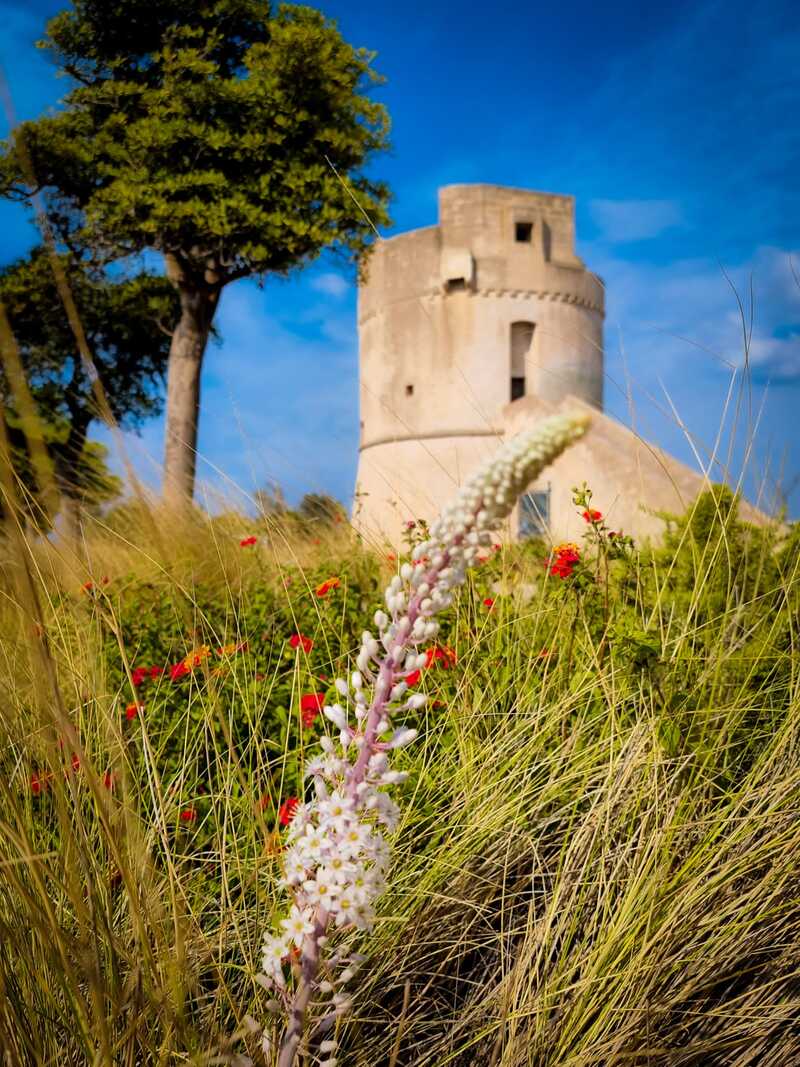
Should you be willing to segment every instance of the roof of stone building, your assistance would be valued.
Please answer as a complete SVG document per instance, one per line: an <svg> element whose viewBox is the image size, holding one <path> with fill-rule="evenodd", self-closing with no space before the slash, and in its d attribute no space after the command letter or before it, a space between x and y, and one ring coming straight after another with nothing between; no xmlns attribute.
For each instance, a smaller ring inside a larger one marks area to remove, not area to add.
<svg viewBox="0 0 800 1067"><path fill-rule="evenodd" d="M678 515L685 511L709 485L727 480L720 464L712 467L710 473L695 470L660 448L646 441L625 425L574 396L569 396L553 407L535 396L526 396L505 406L502 413L507 433L516 433L529 423L555 411L581 410L591 415L591 423L585 436L552 464L547 473L559 486L588 483L609 519L621 527L636 530L641 535L658 536L663 529L663 514ZM742 498L738 512L743 520L758 525L768 524L775 520Z"/></svg>

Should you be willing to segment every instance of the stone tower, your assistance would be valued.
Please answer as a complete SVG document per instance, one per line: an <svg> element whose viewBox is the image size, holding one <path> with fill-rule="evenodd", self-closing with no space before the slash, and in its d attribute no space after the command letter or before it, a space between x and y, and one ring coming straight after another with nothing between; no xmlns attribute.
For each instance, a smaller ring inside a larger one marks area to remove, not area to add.
<svg viewBox="0 0 800 1067"><path fill-rule="evenodd" d="M481 459L495 449L511 413L532 396L552 408L568 395L602 408L604 291L601 283L574 253L574 198L484 184L446 186L439 190L439 223L379 242L359 293L361 443L354 520L366 535L396 542L408 518L432 518Z"/></svg>

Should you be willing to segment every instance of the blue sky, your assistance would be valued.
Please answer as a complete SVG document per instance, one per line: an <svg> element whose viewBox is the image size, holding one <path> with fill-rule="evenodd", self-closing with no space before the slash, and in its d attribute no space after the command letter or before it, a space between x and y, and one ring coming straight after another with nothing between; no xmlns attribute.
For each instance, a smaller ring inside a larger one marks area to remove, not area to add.
<svg viewBox="0 0 800 1067"><path fill-rule="evenodd" d="M575 195L579 252L606 284L606 408L651 440L694 465L714 447L734 370L743 364L743 334L737 301L754 299L750 368L742 393L735 383L723 441L732 445L732 471L739 473L748 424L759 422L746 485L751 496L781 478L789 490L800 466L800 284L800 192L800 12L790 0L703 2L537 5L509 0L457 6L438 0L403 5L334 0L320 5L351 43L377 51L375 66L388 80L378 93L393 117L392 150L371 168L394 189L392 233L435 222L437 186L453 182L492 182ZM250 491L272 479L283 483L291 500L304 491L327 491L347 500L353 489L358 433L355 286L333 263L321 261L287 282L237 283L223 295L218 322L224 342L210 349L204 371L199 473L209 492ZM32 45L47 17L64 6L49 0L0 1L0 54L19 118L34 117L56 103L65 86ZM128 446L146 480L157 483L164 424L156 419ZM35 237L21 209L0 203L5 260L26 251ZM800 515L800 482L790 496L791 512Z"/></svg>

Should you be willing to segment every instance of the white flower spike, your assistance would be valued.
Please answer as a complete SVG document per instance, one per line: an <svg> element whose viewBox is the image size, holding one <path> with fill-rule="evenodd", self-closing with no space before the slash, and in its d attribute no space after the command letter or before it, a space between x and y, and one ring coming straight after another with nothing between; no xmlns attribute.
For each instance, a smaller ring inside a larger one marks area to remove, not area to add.
<svg viewBox="0 0 800 1067"><path fill-rule="evenodd" d="M336 688L346 706L355 706L355 726L349 726L346 708L338 704L324 708L324 714L340 732L339 744L329 738L321 739L322 756L314 758L311 775L317 796L298 810L288 834L290 843L281 884L292 899L288 915L280 921L282 935L265 935L261 981L280 999L287 1019L281 1040L278 1067L293 1067L301 1044L309 1001L331 995L334 1017L348 1011L351 1001L334 986L350 979L361 958L340 948L330 953L330 939L335 930L370 930L375 919L374 904L383 888L389 864L389 848L380 828L395 830L401 813L384 788L405 779L405 773L390 770L388 754L413 742L416 728L393 725L391 716L402 710L417 710L426 703L423 693L405 698L408 676L425 665L427 657L419 646L433 639L439 629L433 617L452 603L454 590L462 584L481 547L491 545L493 529L510 513L519 495L560 453L584 433L590 419L583 413L554 416L508 442L467 481L454 501L431 527L429 539L413 548L412 563L403 563L385 591L385 609L374 612L377 637L365 630L350 679L336 679ZM293 988L286 988L286 961L294 945L301 958ZM321 1052L334 1052L336 1045L323 1042ZM319 1067L334 1067L337 1060L330 1056ZM323 949L328 955L323 967L328 977L320 977Z"/></svg>

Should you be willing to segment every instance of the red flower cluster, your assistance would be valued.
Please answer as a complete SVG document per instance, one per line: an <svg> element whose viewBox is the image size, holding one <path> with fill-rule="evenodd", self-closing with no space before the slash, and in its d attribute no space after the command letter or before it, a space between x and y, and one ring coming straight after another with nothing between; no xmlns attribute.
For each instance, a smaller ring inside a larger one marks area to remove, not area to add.
<svg viewBox="0 0 800 1067"><path fill-rule="evenodd" d="M308 728L313 725L323 706L325 701L325 693L314 693L302 695L300 702L301 718L303 727Z"/></svg>
<svg viewBox="0 0 800 1067"><path fill-rule="evenodd" d="M582 514L583 519L588 523L594 523L600 521L603 517L601 512L598 510L589 508L583 511Z"/></svg>
<svg viewBox="0 0 800 1067"><path fill-rule="evenodd" d="M257 544L258 540L257 536L252 535L239 540L240 547L248 547L253 546Z"/></svg>
<svg viewBox="0 0 800 1067"><path fill-rule="evenodd" d="M170 668L170 677L171 681L175 681L191 672L189 667L183 660Z"/></svg>
<svg viewBox="0 0 800 1067"><path fill-rule="evenodd" d="M49 784L49 776L46 774L42 774L35 770L31 775L30 780L31 794L36 797L40 796L43 790L48 788Z"/></svg>
<svg viewBox="0 0 800 1067"><path fill-rule="evenodd" d="M81 586L81 591L88 593L92 593L95 587L93 580L89 580ZM100 586L106 586L109 584L110 580L108 576L103 576L100 580Z"/></svg>
<svg viewBox="0 0 800 1067"><path fill-rule="evenodd" d="M132 683L135 688L139 687L148 679L154 680L161 676L164 672L165 668L158 666L143 667L137 667L132 671L131 676Z"/></svg>
<svg viewBox="0 0 800 1067"><path fill-rule="evenodd" d="M291 822L296 812L299 802L297 798L293 797L289 797L281 803L278 813L278 821L281 826L288 826Z"/></svg>
<svg viewBox="0 0 800 1067"><path fill-rule="evenodd" d="M325 596L333 589L339 587L341 583L339 577L331 577L318 585L315 590L315 594L319 599Z"/></svg>
<svg viewBox="0 0 800 1067"><path fill-rule="evenodd" d="M571 576L574 568L581 558L578 546L570 542L554 547L552 561L546 562L551 574L560 578L565 579Z"/></svg>
<svg viewBox="0 0 800 1067"><path fill-rule="evenodd" d="M454 650L446 646L433 646L426 650L426 660L425 669L429 668L439 661L445 670L452 666L458 661Z"/></svg>
<svg viewBox="0 0 800 1067"><path fill-rule="evenodd" d="M132 720L138 717L140 713L144 710L144 706L134 703L130 703L125 710L125 716L128 721Z"/></svg>
<svg viewBox="0 0 800 1067"><path fill-rule="evenodd" d="M495 602L494 598L487 597L483 600L483 604L488 610L492 610L494 606Z"/></svg>
<svg viewBox="0 0 800 1067"><path fill-rule="evenodd" d="M197 818L197 814L195 808L190 807L180 811L180 819L182 822L189 823L195 822Z"/></svg>
<svg viewBox="0 0 800 1067"><path fill-rule="evenodd" d="M445 669L451 668L457 661L456 654L453 649L446 646L440 646L436 645L426 650L426 663L422 669L426 670L438 663ZM421 678L422 670L418 669L408 674L405 680L408 686L412 687L418 684Z"/></svg>
<svg viewBox="0 0 800 1067"><path fill-rule="evenodd" d="M303 652L306 654L310 652L313 646L313 640L299 633L294 633L289 639L290 646L294 649L302 648Z"/></svg>

